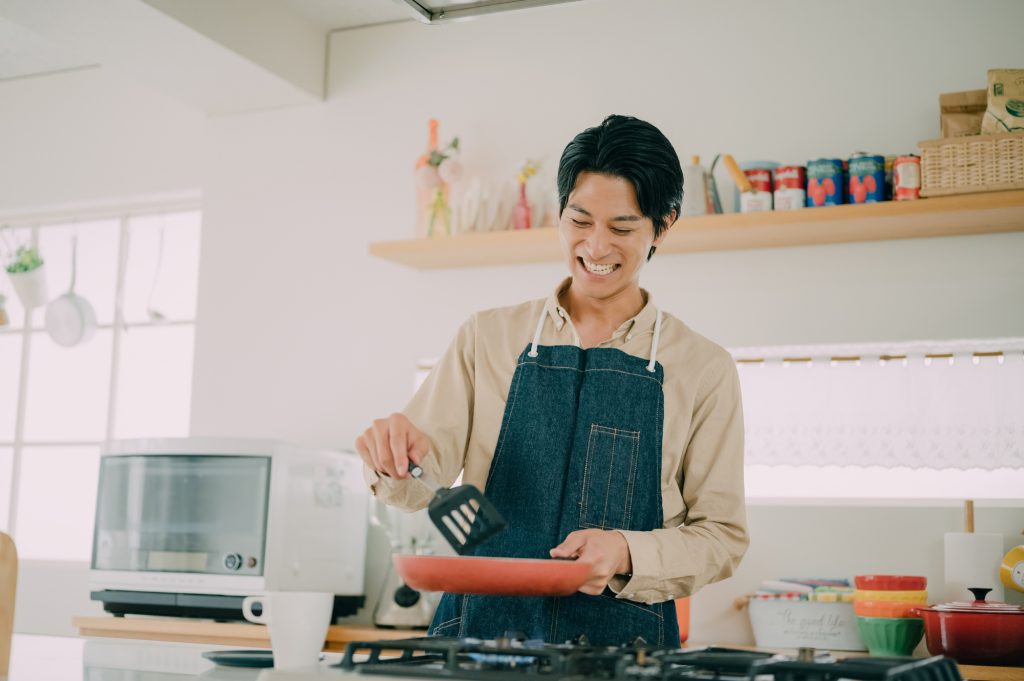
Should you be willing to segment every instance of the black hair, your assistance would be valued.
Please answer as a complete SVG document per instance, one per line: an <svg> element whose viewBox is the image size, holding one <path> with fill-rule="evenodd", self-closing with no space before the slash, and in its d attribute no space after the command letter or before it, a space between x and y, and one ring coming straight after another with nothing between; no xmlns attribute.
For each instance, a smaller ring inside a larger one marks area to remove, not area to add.
<svg viewBox="0 0 1024 681"><path fill-rule="evenodd" d="M642 215L653 220L655 239L670 227L669 219L673 210L679 215L683 193L683 175L678 156L669 140L658 128L647 122L630 116L610 115L599 126L588 128L574 137L565 148L560 159L557 177L560 215L564 212L570 192L574 189L580 173L591 172L624 178L633 186ZM654 254L653 246L648 259Z"/></svg>

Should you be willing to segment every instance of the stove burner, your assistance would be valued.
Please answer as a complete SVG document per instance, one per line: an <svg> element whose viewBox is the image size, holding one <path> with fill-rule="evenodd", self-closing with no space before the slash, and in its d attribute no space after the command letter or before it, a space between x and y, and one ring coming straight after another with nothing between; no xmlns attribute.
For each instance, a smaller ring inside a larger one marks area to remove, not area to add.
<svg viewBox="0 0 1024 681"><path fill-rule="evenodd" d="M714 647L693 650L650 647L640 638L621 646L592 646L583 635L563 644L551 644L529 639L519 632L509 632L493 641L436 637L350 643L339 667L364 674L403 677L436 677L482 681L522 681L523 674L547 677L547 681L730 681L734 680L765 681L961 681L958 668L953 660L941 657L924 659L852 657L837 659L831 657L815 658L812 651L801 651L800 659L760 652ZM365 661L355 661L360 653L367 655Z"/></svg>

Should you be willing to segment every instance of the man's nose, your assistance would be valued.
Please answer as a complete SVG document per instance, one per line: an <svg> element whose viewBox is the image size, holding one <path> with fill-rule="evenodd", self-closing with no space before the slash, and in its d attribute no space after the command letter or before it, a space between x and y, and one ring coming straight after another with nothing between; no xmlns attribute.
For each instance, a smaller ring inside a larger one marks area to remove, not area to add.
<svg viewBox="0 0 1024 681"><path fill-rule="evenodd" d="M605 228L597 227L587 237L586 244L589 255L595 260L599 260L609 254L611 241L610 236Z"/></svg>

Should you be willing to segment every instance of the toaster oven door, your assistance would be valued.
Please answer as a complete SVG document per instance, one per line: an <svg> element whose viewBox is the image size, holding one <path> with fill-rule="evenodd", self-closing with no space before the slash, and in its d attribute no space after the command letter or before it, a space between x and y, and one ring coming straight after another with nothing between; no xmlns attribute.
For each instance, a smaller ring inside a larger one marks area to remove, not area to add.
<svg viewBox="0 0 1024 681"><path fill-rule="evenodd" d="M208 455L128 455L102 457L92 560L93 570L180 572L260 576L263 570L271 462L269 457Z"/></svg>

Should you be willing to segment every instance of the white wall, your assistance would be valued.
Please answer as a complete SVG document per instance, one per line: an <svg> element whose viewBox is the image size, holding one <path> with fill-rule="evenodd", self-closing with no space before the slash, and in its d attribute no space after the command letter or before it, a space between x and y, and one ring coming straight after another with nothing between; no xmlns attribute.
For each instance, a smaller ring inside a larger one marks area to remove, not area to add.
<svg viewBox="0 0 1024 681"><path fill-rule="evenodd" d="M855 13L844 3L593 0L441 27L404 23L337 33L332 37L328 102L322 105L202 120L148 93L106 81L99 71L0 85L0 145L17 161L0 164L0 206L44 203L196 187L204 193L204 225L192 421L193 433L276 437L329 446L349 446L371 419L401 407L409 396L416 359L441 353L458 324L473 310L546 294L564 272L559 264L419 273L367 256L369 241L413 236L412 163L425 146L427 117L440 118L442 141L459 134L468 171L492 178L511 177L525 158L543 157L548 178L570 136L613 112L635 114L661 126L683 156L729 151L739 158L797 162L861 150L903 154L937 133L937 93L984 86L987 67L1020 65L1016 27L1024 23L1024 5L1016 2L863 2ZM1024 233L1006 235L656 257L643 277L660 305L726 346L1024 335L1024 316L1015 313L1024 292ZM695 601L696 639L735 640L737 621L726 604L758 580L785 574L846 575L869 569L913 570L934 576L934 541L953 526L929 510L903 509L862 509L752 508L753 547L737 578L710 588ZM869 528L881 524L893 532L886 541L899 556L879 552ZM812 527L813 542L775 552L799 527ZM1020 507L999 512L999 526L1015 527ZM72 164L52 171L41 155ZM33 591L19 598L36 604L49 597ZM122 109L137 113L109 122ZM109 148L115 163L100 163Z"/></svg>

